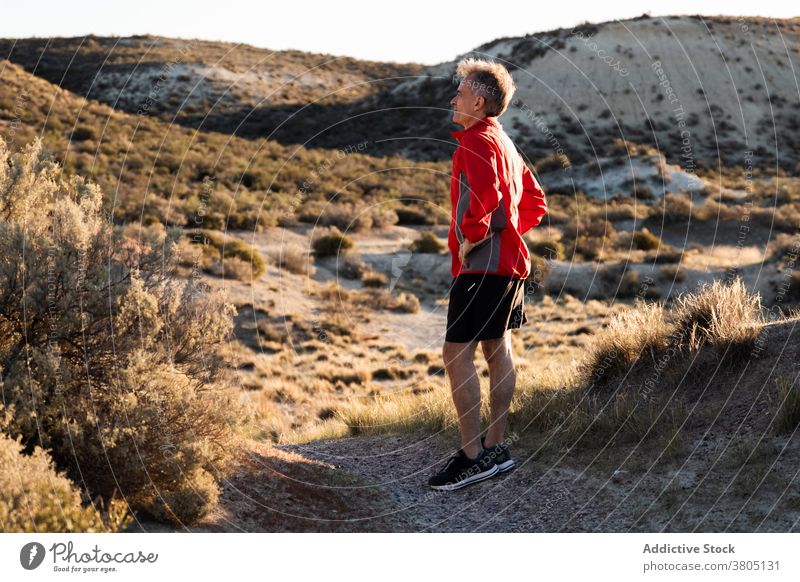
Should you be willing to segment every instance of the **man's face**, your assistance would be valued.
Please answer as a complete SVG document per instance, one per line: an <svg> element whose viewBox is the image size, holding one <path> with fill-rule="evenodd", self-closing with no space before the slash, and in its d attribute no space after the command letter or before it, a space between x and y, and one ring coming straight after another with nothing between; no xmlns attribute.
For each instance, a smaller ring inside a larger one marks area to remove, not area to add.
<svg viewBox="0 0 800 582"><path fill-rule="evenodd" d="M453 109L453 122L466 128L483 117L484 117L483 110L485 99L481 96L476 95L473 89L474 83L467 77L461 81L458 88L455 96L451 99L450 104Z"/></svg>

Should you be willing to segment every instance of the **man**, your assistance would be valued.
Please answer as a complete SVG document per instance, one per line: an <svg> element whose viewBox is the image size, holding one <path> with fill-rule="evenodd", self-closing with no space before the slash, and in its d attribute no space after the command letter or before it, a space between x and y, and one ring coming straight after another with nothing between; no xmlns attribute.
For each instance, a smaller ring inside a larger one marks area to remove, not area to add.
<svg viewBox="0 0 800 582"><path fill-rule="evenodd" d="M547 211L544 193L497 119L505 111L515 90L513 79L502 64L469 58L458 63L457 74L462 79L452 100L453 121L464 129L451 133L460 143L453 156L451 183L452 215L448 242L452 258L452 277L443 357L460 423L461 448L429 482L430 487L442 490L455 490L514 468L514 463L503 440L516 379L509 331L527 322L524 312L524 280L530 275L530 256L522 235L539 224ZM473 360L479 343L488 364L490 383L490 423L485 437L481 438L480 385Z"/></svg>

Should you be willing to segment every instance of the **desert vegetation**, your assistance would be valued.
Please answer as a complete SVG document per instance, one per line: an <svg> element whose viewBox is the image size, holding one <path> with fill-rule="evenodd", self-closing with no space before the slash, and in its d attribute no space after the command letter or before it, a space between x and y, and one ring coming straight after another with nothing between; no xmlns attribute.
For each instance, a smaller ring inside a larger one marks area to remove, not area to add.
<svg viewBox="0 0 800 582"><path fill-rule="evenodd" d="M137 237L130 237L104 219L100 188L78 177L64 177L38 140L13 156L3 143L0 147L0 242L3 259L0 271L0 365L7 432L29 453L40 447L48 451L57 467L108 506L113 498L124 499L130 509L143 511L163 520L192 523L217 502L218 482L233 454L237 426L243 418L235 395L214 382L221 362L215 350L231 331L235 309L219 294L209 292L199 280L178 281L171 277L179 233L156 227L142 228ZM36 470L47 471L39 453ZM9 444L3 458L11 457L15 447ZM72 499L69 488L63 494Z"/></svg>

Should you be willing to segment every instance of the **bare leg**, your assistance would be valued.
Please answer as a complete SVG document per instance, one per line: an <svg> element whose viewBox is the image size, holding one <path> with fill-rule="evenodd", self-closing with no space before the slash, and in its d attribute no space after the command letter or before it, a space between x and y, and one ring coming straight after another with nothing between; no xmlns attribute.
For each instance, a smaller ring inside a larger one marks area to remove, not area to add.
<svg viewBox="0 0 800 582"><path fill-rule="evenodd" d="M502 443L507 423L508 412L516 385L516 374L514 366L511 342L510 331L506 331L503 338L482 341L481 346L489 367L491 416L489 428L486 435L484 446L488 448L498 443Z"/></svg>
<svg viewBox="0 0 800 582"><path fill-rule="evenodd" d="M446 372L450 380L452 395L459 418L461 439L461 447L467 456L473 459L477 457L481 450L480 437L481 424L480 411L480 385L474 363L474 356L477 346L477 342L462 343L444 341L443 358Z"/></svg>

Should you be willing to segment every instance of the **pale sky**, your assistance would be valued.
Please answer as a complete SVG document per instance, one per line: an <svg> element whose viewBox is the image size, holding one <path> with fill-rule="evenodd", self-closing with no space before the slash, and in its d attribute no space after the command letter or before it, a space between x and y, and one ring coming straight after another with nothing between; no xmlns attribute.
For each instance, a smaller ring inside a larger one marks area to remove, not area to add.
<svg viewBox="0 0 800 582"><path fill-rule="evenodd" d="M786 18L800 15L796 2L778 1L660 0L610 1L460 0L448 2L437 0L358 1L354 0L281 0L277 1L213 0L178 1L164 0L19 0L3 2L0 37L12 38L98 35L102 36L143 34L235 42L271 49L292 49L375 60L432 64L450 60L493 39L573 26L585 21L596 22L635 17L647 12L652 15L691 14Z"/></svg>

